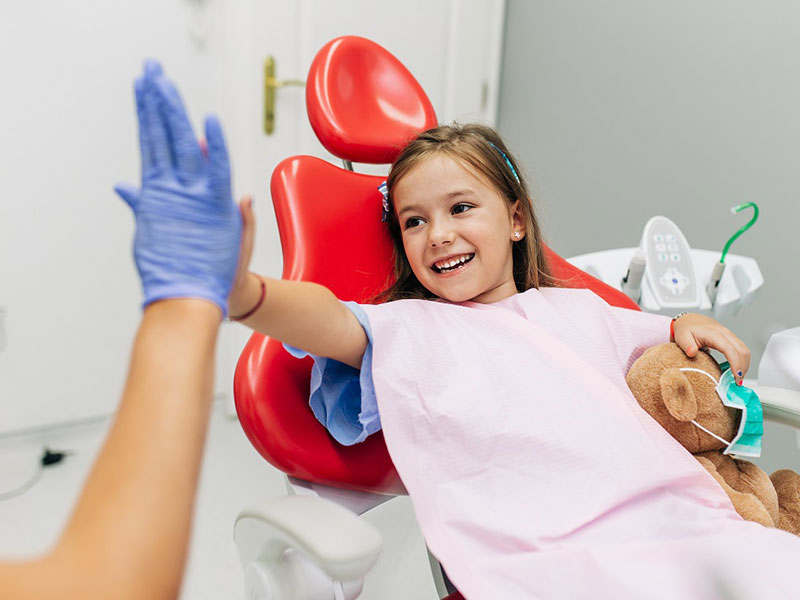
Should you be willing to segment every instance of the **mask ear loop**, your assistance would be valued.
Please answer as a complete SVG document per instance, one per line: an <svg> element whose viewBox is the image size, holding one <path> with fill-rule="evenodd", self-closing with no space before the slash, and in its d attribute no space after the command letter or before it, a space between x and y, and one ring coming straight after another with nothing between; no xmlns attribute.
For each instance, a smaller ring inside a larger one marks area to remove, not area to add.
<svg viewBox="0 0 800 600"><path fill-rule="evenodd" d="M719 382L715 379L710 374L703 370L695 368L687 367L683 367L685 368L679 368L680 371L689 371L701 373L712 380L716 386Z"/></svg>
<svg viewBox="0 0 800 600"><path fill-rule="evenodd" d="M724 439L698 423L695 419L690 422L695 425L700 429L706 433L710 435L716 439L726 444L726 446L730 446L731 442ZM706 376L714 382L715 386L719 383L708 373L700 369L687 367L685 368L680 368L679 371L688 371L697 372L702 374Z"/></svg>
<svg viewBox="0 0 800 600"><path fill-rule="evenodd" d="M726 444L726 446L730 446L731 442L726 440L712 432L708 429L699 424L696 420L692 420L691 422L704 432L710 435L720 441Z"/></svg>

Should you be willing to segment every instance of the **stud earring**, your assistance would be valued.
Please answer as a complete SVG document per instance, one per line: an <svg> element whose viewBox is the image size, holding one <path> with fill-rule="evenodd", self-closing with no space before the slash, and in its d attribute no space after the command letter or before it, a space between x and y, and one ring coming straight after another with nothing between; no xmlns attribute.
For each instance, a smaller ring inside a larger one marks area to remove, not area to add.
<svg viewBox="0 0 800 600"><path fill-rule="evenodd" d="M520 232L516 231L514 233L515 238L518 239L519 239L521 235Z"/></svg>

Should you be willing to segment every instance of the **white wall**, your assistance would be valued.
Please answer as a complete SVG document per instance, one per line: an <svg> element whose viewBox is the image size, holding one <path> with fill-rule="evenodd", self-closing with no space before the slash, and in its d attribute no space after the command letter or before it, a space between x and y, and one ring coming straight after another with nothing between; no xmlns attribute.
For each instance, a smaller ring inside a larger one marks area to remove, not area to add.
<svg viewBox="0 0 800 600"><path fill-rule="evenodd" d="M2 76L0 110L0 306L5 307L8 344L0 356L0 432L22 429L44 423L78 419L111 412L118 401L132 335L139 317L140 291L131 256L133 221L129 208L111 191L115 181L139 182L137 139L132 84L145 56L159 57L178 78L195 118L217 107L218 39L212 36L203 47L194 43L188 33L185 2L84 0L69 3L45 0L0 4L0 59Z"/></svg>
<svg viewBox="0 0 800 600"><path fill-rule="evenodd" d="M676 221L694 247L722 250L726 241L750 216L730 214L729 207L748 201L758 202L762 212L757 225L733 244L730 252L756 257L767 281L757 301L728 324L753 350L753 378L768 334L774 329L800 326L797 236L800 210L800 3L786 1L682 0L661 3L620 0L562 2L509 0L498 127L525 163L539 202L545 231L554 249L564 257L607 248L637 245L645 222L652 215L663 214ZM780 432L787 450L794 452L794 437L788 430Z"/></svg>

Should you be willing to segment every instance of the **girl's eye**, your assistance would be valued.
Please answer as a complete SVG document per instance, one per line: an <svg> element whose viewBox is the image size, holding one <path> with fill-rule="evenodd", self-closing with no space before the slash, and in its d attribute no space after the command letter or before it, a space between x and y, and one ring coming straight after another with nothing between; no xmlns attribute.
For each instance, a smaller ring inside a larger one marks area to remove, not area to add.
<svg viewBox="0 0 800 600"><path fill-rule="evenodd" d="M416 217L412 217L408 219L407 219L405 223L405 229L408 229L416 226L420 224L422 221L420 218Z"/></svg>
<svg viewBox="0 0 800 600"><path fill-rule="evenodd" d="M460 203L455 205L452 209L453 214L459 214L465 212L471 208L473 208L471 206L467 204Z"/></svg>

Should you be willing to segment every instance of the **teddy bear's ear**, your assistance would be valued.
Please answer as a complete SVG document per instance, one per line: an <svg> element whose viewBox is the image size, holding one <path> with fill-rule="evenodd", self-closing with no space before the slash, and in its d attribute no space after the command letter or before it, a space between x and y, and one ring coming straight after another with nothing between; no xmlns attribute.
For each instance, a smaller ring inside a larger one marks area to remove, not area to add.
<svg viewBox="0 0 800 600"><path fill-rule="evenodd" d="M688 422L696 418L698 407L696 397L689 381L685 374L677 368L670 368L663 371L659 380L663 401L670 415L679 421Z"/></svg>

